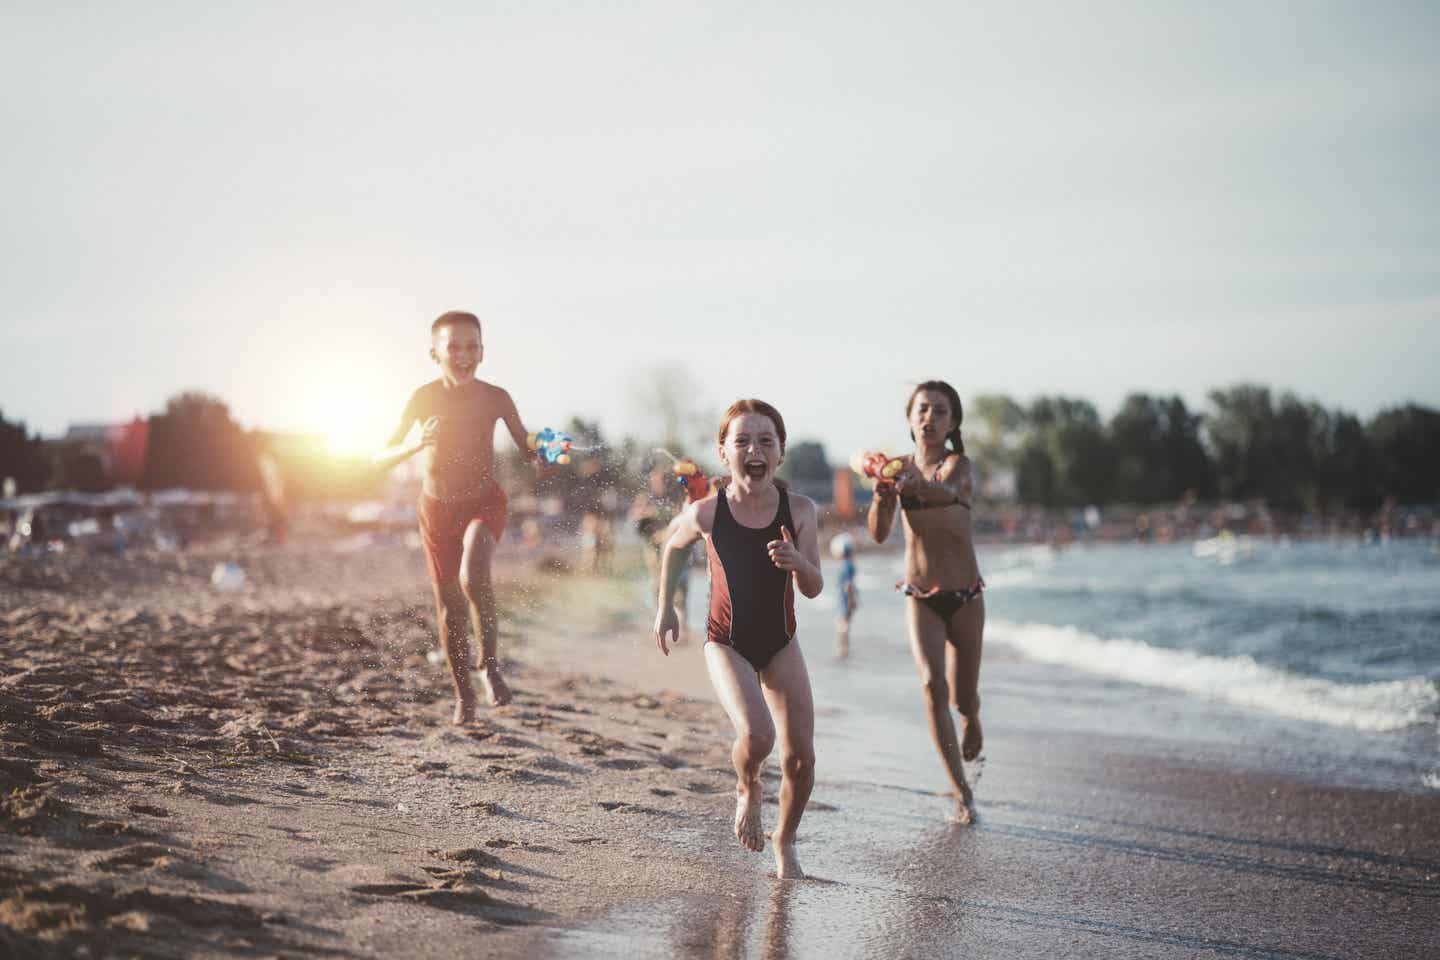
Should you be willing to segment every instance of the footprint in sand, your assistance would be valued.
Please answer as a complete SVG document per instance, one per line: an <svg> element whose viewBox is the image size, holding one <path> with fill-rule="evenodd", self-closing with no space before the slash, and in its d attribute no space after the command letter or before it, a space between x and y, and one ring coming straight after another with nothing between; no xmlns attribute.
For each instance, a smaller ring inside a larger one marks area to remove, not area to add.
<svg viewBox="0 0 1440 960"><path fill-rule="evenodd" d="M569 786L569 782L557 777L524 768L514 768L492 763L487 769L489 773L496 777L505 779L515 783L534 785Z"/></svg>
<svg viewBox="0 0 1440 960"><path fill-rule="evenodd" d="M488 816L514 816L514 814L504 808L499 804L493 801L485 801L474 801L464 805L466 809L475 809Z"/></svg>
<svg viewBox="0 0 1440 960"><path fill-rule="evenodd" d="M95 858L90 864L97 869L106 872L116 872L163 867L180 858L173 850L156 844L135 844Z"/></svg>
<svg viewBox="0 0 1440 960"><path fill-rule="evenodd" d="M660 816L674 816L669 811L665 811L639 804L621 801L600 801L596 805L608 812L631 814L644 814Z"/></svg>
<svg viewBox="0 0 1440 960"><path fill-rule="evenodd" d="M597 762L596 766L601 768L621 770L635 770L643 768L649 765L647 762L635 759L619 758L604 760Z"/></svg>
<svg viewBox="0 0 1440 960"><path fill-rule="evenodd" d="M503 865L499 858L485 850L473 847L448 849L432 849L427 851L427 856L441 860L492 867L499 867Z"/></svg>
<svg viewBox="0 0 1440 960"><path fill-rule="evenodd" d="M492 923L505 926L528 925L549 916L541 911L497 900L484 890L458 879L451 878L436 881L430 884L400 883L362 884L350 887L351 893L369 897L385 897L468 914L477 914Z"/></svg>

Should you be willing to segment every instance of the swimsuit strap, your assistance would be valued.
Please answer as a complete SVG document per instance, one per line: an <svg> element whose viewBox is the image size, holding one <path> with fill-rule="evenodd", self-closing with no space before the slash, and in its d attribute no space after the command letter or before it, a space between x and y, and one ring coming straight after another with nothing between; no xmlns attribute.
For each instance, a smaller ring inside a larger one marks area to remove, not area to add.
<svg viewBox="0 0 1440 960"><path fill-rule="evenodd" d="M718 526L723 518L727 521L734 522L738 525L738 521L733 521L733 516L728 505L728 499L727 492L722 486L717 502L717 510L715 520L715 525Z"/></svg>
<svg viewBox="0 0 1440 960"><path fill-rule="evenodd" d="M790 507L790 501L787 490L776 487L781 497L776 517L783 529L788 529L793 540L798 542L798 537Z"/></svg>

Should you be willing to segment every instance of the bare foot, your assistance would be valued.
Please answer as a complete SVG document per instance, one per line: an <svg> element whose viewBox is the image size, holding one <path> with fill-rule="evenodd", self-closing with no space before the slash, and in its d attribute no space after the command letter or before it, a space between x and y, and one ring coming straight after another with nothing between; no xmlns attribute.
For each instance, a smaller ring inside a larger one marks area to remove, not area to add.
<svg viewBox="0 0 1440 960"><path fill-rule="evenodd" d="M776 875L779 880L806 880L806 875L801 867L796 854L794 839L776 843L772 836L772 845L776 862Z"/></svg>
<svg viewBox="0 0 1440 960"><path fill-rule="evenodd" d="M745 848L757 852L763 849L764 842L762 834L761 811L762 787L758 779L751 783L748 790L737 788L737 802L734 826L736 837Z"/></svg>
<svg viewBox="0 0 1440 960"><path fill-rule="evenodd" d="M961 749L963 759L968 762L973 762L980 754L983 748L983 734L978 713L972 716L961 715L962 734Z"/></svg>
<svg viewBox="0 0 1440 960"><path fill-rule="evenodd" d="M487 703L492 706L503 706L511 702L512 695L500 672L498 661L491 658L486 661L479 674L481 683L483 687Z"/></svg>
<svg viewBox="0 0 1440 960"><path fill-rule="evenodd" d="M456 725L468 725L474 721L476 713L476 705L473 697L468 699L458 697L451 721Z"/></svg>
<svg viewBox="0 0 1440 960"><path fill-rule="evenodd" d="M974 823L976 816L974 805L973 793L967 789L957 798L956 809L951 821L960 825L970 825Z"/></svg>

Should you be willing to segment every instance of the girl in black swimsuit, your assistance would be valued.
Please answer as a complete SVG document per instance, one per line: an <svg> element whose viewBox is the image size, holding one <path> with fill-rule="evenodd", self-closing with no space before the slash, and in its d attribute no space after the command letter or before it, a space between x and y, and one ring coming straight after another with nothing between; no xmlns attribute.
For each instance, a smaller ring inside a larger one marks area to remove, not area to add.
<svg viewBox="0 0 1440 960"><path fill-rule="evenodd" d="M911 599L907 606L911 651L923 682L931 732L957 796L957 820L968 824L973 818L973 798L961 761L978 759L983 743L979 717L978 683L984 622L983 581L979 573L971 532L971 478L960 430L963 413L958 393L945 381L927 381L914 389L905 409L916 451L895 483L878 485L869 516L870 533L878 543L887 539L897 512L902 513L906 539L906 578L896 586ZM964 734L957 736L952 707L959 713Z"/></svg>
<svg viewBox="0 0 1440 960"><path fill-rule="evenodd" d="M661 589L654 631L658 646L667 656L678 626L671 600L684 555L694 541L705 538L712 589L704 652L714 688L737 732L731 755L737 774L736 836L747 849L763 850L760 768L779 737L782 772L778 818L771 836L779 879L804 878L795 851L795 834L813 784L813 702L805 662L795 636L794 591L815 598L822 589L814 503L785 489L773 477L783 458L786 433L779 411L759 400L740 400L728 409L719 428L720 458L731 474L710 496L690 506L678 517L662 556Z"/></svg>

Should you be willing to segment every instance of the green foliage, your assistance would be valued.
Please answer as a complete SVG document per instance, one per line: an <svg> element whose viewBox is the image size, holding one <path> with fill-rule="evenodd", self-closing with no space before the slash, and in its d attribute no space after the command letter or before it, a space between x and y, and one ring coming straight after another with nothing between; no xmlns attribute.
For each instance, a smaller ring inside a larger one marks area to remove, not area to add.
<svg viewBox="0 0 1440 960"><path fill-rule="evenodd" d="M833 491L833 474L823 446L820 442L806 440L790 443L786 448L785 460L778 473L781 478L787 480L797 492L825 501L830 499Z"/></svg>
<svg viewBox="0 0 1440 960"><path fill-rule="evenodd" d="M1017 488L1022 499L1050 506L1077 506L1110 502L1115 478L1115 460L1110 439L1093 405L1083 400L1058 396L1038 398L1028 410L1029 436L1022 447L1017 470Z"/></svg>
<svg viewBox="0 0 1440 960"><path fill-rule="evenodd" d="M43 489L51 473L50 464L45 454L43 443L38 435L30 435L24 423L7 421L0 410L0 481L7 477L14 477L18 493L36 492Z"/></svg>
<svg viewBox="0 0 1440 960"><path fill-rule="evenodd" d="M1018 467L1019 450L1024 441L1024 432L1029 424L1025 409L1011 398L1001 394L984 394L976 397L967 407L964 435L968 455L975 462L991 470Z"/></svg>
<svg viewBox="0 0 1440 960"><path fill-rule="evenodd" d="M200 490L256 491L260 485L255 444L232 418L225 403L212 395L192 390L168 400L165 413L150 417L150 439L140 486L148 490L181 487Z"/></svg>
<svg viewBox="0 0 1440 960"><path fill-rule="evenodd" d="M1379 482L1386 494L1403 503L1440 502L1440 412L1411 404L1400 407L1384 410L1371 421L1368 432L1378 460Z"/></svg>
<svg viewBox="0 0 1440 960"><path fill-rule="evenodd" d="M1016 488L1018 497L1022 502L1053 507L1057 502L1057 482L1055 466L1044 440L1039 437L1031 437L1019 450L1016 467Z"/></svg>
<svg viewBox="0 0 1440 960"><path fill-rule="evenodd" d="M1190 413L1179 396L1163 398L1140 394L1130 394L1110 422L1109 429L1115 457L1114 499L1120 502L1147 504L1178 501L1189 492L1208 497L1212 489L1212 468L1200 438L1201 416Z"/></svg>

